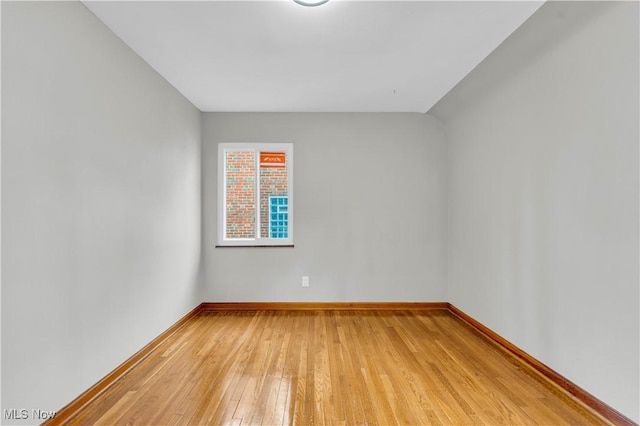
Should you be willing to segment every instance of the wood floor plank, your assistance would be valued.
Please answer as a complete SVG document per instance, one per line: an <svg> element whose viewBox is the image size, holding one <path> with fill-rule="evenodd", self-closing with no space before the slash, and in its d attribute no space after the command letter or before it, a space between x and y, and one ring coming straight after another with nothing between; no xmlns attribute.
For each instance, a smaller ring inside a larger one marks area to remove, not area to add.
<svg viewBox="0 0 640 426"><path fill-rule="evenodd" d="M405 424L437 425L588 424L608 424L534 371L495 346L475 330L445 311L341 310L284 310L202 312L164 342L124 376L67 421L67 424L146 424L314 425Z"/></svg>

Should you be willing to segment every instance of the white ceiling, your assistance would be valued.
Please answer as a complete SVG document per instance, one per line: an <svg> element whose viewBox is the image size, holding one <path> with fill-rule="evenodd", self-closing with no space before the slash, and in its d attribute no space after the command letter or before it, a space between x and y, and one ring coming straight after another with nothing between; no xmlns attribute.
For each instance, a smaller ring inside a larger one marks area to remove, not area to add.
<svg viewBox="0 0 640 426"><path fill-rule="evenodd" d="M85 1L85 5L115 33L196 106L203 111L336 112L426 112L542 5L543 1L383 1L331 0L323 6L307 8L288 0L272 1L237 1Z"/></svg>

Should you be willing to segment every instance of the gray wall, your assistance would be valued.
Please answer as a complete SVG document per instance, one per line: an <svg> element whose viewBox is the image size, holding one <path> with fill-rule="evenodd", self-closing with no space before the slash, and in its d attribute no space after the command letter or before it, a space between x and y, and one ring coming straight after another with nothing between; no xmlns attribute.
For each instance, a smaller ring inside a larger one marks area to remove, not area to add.
<svg viewBox="0 0 640 426"><path fill-rule="evenodd" d="M574 2L548 2L430 112L445 121L447 134L448 256L447 300L604 401L638 422L639 379L638 154L639 129L638 3Z"/></svg>
<svg viewBox="0 0 640 426"><path fill-rule="evenodd" d="M56 410L64 406L201 302L197 285L200 251L200 113L79 3L2 3L2 408Z"/></svg>
<svg viewBox="0 0 640 426"><path fill-rule="evenodd" d="M445 249L444 144L442 124L434 118L421 114L322 114L316 113L284 114L205 113L203 117L203 243L206 283L205 301L443 301L445 274ZM216 248L217 200L217 145L221 142L294 142L295 248ZM301 275L310 275L310 288L301 288Z"/></svg>

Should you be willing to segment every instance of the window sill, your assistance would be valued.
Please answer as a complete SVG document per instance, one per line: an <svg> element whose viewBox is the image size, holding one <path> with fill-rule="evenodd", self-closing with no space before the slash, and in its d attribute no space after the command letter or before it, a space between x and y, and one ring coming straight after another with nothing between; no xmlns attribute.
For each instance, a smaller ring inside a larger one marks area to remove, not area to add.
<svg viewBox="0 0 640 426"><path fill-rule="evenodd" d="M216 245L215 248L293 248L296 246L292 245Z"/></svg>

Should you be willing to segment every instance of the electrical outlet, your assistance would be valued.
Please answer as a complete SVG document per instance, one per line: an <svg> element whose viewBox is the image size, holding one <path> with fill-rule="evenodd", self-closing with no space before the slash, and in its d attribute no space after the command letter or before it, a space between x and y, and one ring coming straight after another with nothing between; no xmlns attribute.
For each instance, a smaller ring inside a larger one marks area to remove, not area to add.
<svg viewBox="0 0 640 426"><path fill-rule="evenodd" d="M302 276L302 287L309 287L309 276Z"/></svg>

